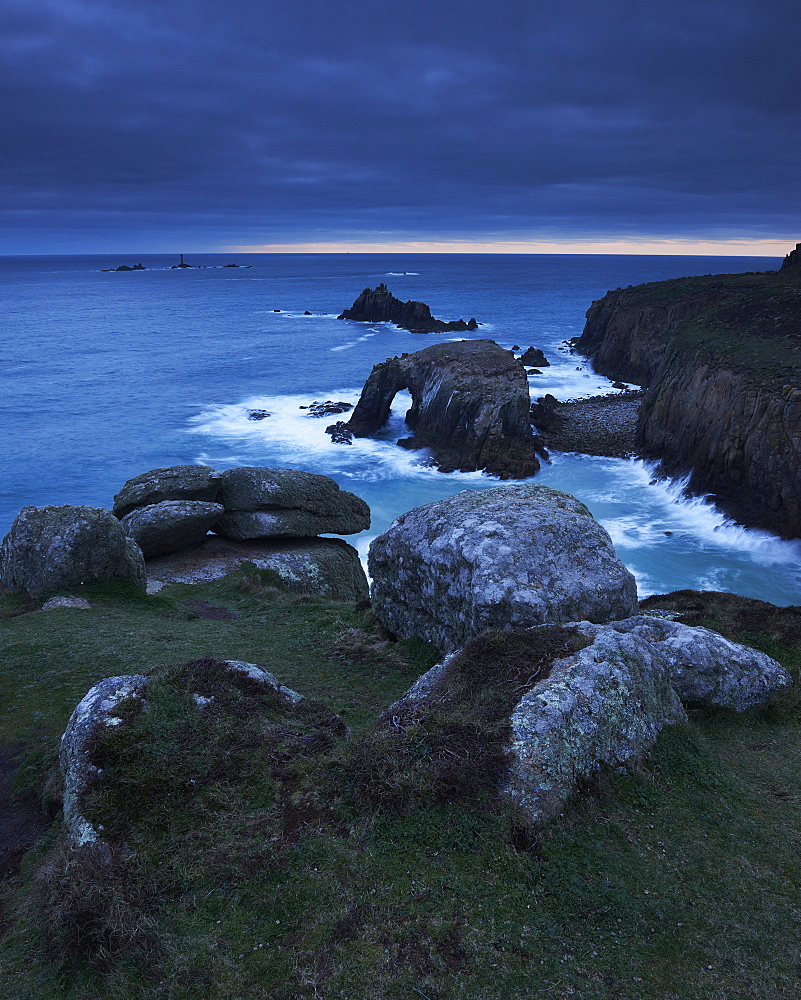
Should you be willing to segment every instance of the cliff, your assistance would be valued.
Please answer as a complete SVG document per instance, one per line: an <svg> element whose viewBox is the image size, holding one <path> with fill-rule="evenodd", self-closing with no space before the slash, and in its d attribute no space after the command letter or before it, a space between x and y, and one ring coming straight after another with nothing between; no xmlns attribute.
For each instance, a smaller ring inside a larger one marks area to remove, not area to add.
<svg viewBox="0 0 801 1000"><path fill-rule="evenodd" d="M479 325L473 317L467 322L460 320L447 322L436 319L431 314L429 306L422 302L411 300L404 302L393 296L384 283L380 283L375 289L365 288L355 301L350 309L345 309L338 318L369 322L391 322L414 333L445 332L460 332L476 330Z"/></svg>
<svg viewBox="0 0 801 1000"><path fill-rule="evenodd" d="M530 425L528 385L524 369L512 352L503 349L489 339L438 344L399 358L392 358L374 367L346 426L356 437L366 437L377 432L387 421L394 396L399 390L408 389L412 397L412 406L405 416L414 436L400 441L403 448L431 448L436 465L443 471L471 471L483 469L502 478L523 478L533 475L540 467L535 453L539 447Z"/></svg>
<svg viewBox="0 0 801 1000"><path fill-rule="evenodd" d="M689 486L695 492L712 494L720 508L747 525L771 530L787 538L801 536L801 388L801 267L786 266L777 272L710 276L680 279L615 290L591 305L577 350L591 357L596 370L609 376L649 386L640 409L636 442L643 456L660 460L662 470L669 475L691 474Z"/></svg>

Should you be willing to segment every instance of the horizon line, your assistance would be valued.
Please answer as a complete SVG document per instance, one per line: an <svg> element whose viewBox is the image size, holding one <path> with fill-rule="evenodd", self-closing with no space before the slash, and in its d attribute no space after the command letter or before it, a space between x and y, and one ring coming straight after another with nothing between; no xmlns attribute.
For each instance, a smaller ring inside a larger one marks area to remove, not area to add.
<svg viewBox="0 0 801 1000"><path fill-rule="evenodd" d="M432 253L610 255L742 256L783 257L795 247L790 240L766 239L696 240L667 238L642 240L542 240L536 241L418 240L357 241L353 240L237 245L222 246L217 252L246 254L293 253Z"/></svg>

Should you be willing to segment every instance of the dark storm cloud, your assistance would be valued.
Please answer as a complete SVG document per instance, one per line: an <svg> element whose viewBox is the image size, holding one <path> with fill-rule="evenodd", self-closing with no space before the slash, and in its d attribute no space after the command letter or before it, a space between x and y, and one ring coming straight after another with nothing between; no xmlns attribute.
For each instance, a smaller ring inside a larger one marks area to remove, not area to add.
<svg viewBox="0 0 801 1000"><path fill-rule="evenodd" d="M666 5L633 0L447 3L297 0L291 5L255 0L120 3L110 0L6 0L0 12L2 129L0 180L6 225L14 234L94 231L104 238L135 233L139 247L158 231L207 234L210 242L255 243L347 233L469 234L610 233L785 235L798 229L801 71L797 56L801 32L795 3L681 1Z"/></svg>

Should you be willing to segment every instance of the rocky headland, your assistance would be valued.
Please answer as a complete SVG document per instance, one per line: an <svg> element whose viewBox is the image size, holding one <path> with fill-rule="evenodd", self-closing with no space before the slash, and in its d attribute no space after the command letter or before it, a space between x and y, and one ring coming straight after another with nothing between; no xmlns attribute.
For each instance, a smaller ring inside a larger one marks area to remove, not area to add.
<svg viewBox="0 0 801 1000"><path fill-rule="evenodd" d="M415 300L401 301L390 292L385 284L381 283L375 289L365 288L350 308L343 311L338 318L366 322L391 322L414 333L451 332L473 331L479 327L474 317L467 322L460 320L446 322L432 317L429 305Z"/></svg>
<svg viewBox="0 0 801 1000"><path fill-rule="evenodd" d="M673 477L690 474L689 487L694 492L711 494L719 507L744 524L773 531L785 538L801 537L801 387L801 267L794 263L794 250L780 271L684 278L615 290L591 305L577 350L590 357L597 372L647 387L638 418L635 447L646 457L659 460L662 472Z"/></svg>
<svg viewBox="0 0 801 1000"><path fill-rule="evenodd" d="M386 425L393 399L398 391L409 390L413 404L405 416L414 436L397 442L403 447L415 449L431 448L434 462L443 472L484 470L503 479L529 477L539 469L536 451L544 452L532 430L529 415L529 396L525 370L513 353L498 346L494 341L484 339L433 345L418 352L389 359L375 366L365 384L358 402L344 428L357 437L369 437Z"/></svg>

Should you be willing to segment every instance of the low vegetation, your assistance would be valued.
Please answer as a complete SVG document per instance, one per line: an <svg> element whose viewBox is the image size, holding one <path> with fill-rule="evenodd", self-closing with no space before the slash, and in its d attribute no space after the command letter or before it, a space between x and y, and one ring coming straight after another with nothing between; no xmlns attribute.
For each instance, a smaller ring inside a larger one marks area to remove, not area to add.
<svg viewBox="0 0 801 1000"><path fill-rule="evenodd" d="M590 1000L746 1000L796 997L801 986L797 930L801 907L801 732L798 683L758 713L693 715L689 724L665 730L650 758L626 773L602 773L538 842L520 837L493 789L503 765L500 690L510 698L572 638L557 628L537 656L516 633L485 635L464 652L436 718L378 718L439 657L422 642L395 642L365 610L281 590L275 578L250 568L222 581L194 587L175 585L147 599L124 588L84 587L92 609L39 611L12 594L1 598L0 746L16 769L13 805L35 802L47 831L23 854L7 844L0 930L0 996L14 1000L145 1000L315 1000L514 1000L574 997ZM124 703L117 708L125 724L109 731L93 752L105 768L87 803L111 845L110 862L66 844L60 818L56 747L74 705L97 679L121 673L149 673L148 710ZM801 609L775 609L758 601L688 591L645 601L765 650L798 674L801 663ZM257 662L308 699L291 710L263 690L223 674L214 660ZM487 694L487 671L505 678Z"/></svg>

